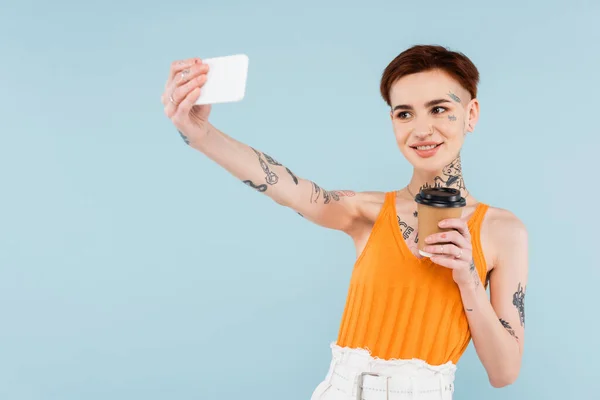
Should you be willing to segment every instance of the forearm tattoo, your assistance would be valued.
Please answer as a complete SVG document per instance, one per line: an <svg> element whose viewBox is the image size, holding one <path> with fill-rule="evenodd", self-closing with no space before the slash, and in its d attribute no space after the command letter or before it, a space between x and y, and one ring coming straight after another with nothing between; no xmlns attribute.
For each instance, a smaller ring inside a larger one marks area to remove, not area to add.
<svg viewBox="0 0 600 400"><path fill-rule="evenodd" d="M254 184L251 180L244 180L243 183L259 191L260 192L264 192L267 190L267 186L266 184L262 184L258 185Z"/></svg>
<svg viewBox="0 0 600 400"><path fill-rule="evenodd" d="M286 167L287 168L285 168L288 173L292 178L295 184L298 185L299 181L297 177L295 176L291 170Z"/></svg>
<svg viewBox="0 0 600 400"><path fill-rule="evenodd" d="M266 175L265 180L268 184L273 185L277 183L279 179L277 175L272 171L270 169L267 163L263 158L261 153L253 148L251 149L257 154L261 167ZM270 159L271 161L275 161L273 159L268 156L265 155L265 158ZM272 164L275 165L280 165L278 164Z"/></svg>
<svg viewBox="0 0 600 400"><path fill-rule="evenodd" d="M299 179L291 170L266 153L262 152L250 147L257 156L262 170L266 174L265 179L266 183L270 185L274 185L278 183L279 177L268 165L285 168L296 186L299 184ZM315 183L311 181L312 188L311 193L310 203L317 203L322 197L323 201L323 204L328 204L332 201L339 201L342 196L351 197L355 195L355 192L346 190L342 191L328 191L324 190ZM265 192L269 187L265 184L256 184L250 180L244 180L243 183L261 192ZM303 217L303 215L299 213L298 214Z"/></svg>
<svg viewBox="0 0 600 400"><path fill-rule="evenodd" d="M477 271L476 268L474 260L472 260L469 269L470 271L474 281L475 287L479 287L480 283L480 279Z"/></svg>
<svg viewBox="0 0 600 400"><path fill-rule="evenodd" d="M268 163L275 166L282 166L282 164L278 162L273 158L271 157L267 154L263 152L262 155L264 155L265 158ZM260 158L260 153L259 156ZM256 153L256 150L255 151Z"/></svg>
<svg viewBox="0 0 600 400"><path fill-rule="evenodd" d="M514 330L507 321L501 318L499 320L505 329L514 337L518 340L518 338Z"/></svg>
<svg viewBox="0 0 600 400"><path fill-rule="evenodd" d="M284 168L293 180L294 184L298 185L299 181L298 177L289 169L269 155L263 152L261 152L251 147L252 150L254 151L258 158L261 166L266 175L265 180L268 184L273 185L277 183L279 179L278 175L269 168L269 165L276 166L280 166Z"/></svg>
<svg viewBox="0 0 600 400"><path fill-rule="evenodd" d="M517 309L519 313L520 320L521 326L525 327L525 309L524 304L525 294L526 288L522 287L521 283L519 283L517 290L513 295L513 304Z"/></svg>

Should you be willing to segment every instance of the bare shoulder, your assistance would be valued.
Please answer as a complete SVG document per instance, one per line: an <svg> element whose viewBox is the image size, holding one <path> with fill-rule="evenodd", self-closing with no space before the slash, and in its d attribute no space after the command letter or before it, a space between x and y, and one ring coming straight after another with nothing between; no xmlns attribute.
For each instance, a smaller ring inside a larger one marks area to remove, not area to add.
<svg viewBox="0 0 600 400"><path fill-rule="evenodd" d="M519 235L526 235L527 231L526 227L522 220L512 212L508 210L496 207L492 207L490 206L487 212L486 223L489 227L491 232L500 237Z"/></svg>
<svg viewBox="0 0 600 400"><path fill-rule="evenodd" d="M362 192L358 192L357 195L358 204L357 204L361 220L371 223L375 221L380 212L385 200L386 193L379 191L366 191Z"/></svg>
<svg viewBox="0 0 600 400"><path fill-rule="evenodd" d="M528 234L526 226L520 218L512 212L506 209L490 206L487 213L482 229L482 233L487 237L494 250L494 258L496 262L508 253L521 252L526 251L528 243Z"/></svg>

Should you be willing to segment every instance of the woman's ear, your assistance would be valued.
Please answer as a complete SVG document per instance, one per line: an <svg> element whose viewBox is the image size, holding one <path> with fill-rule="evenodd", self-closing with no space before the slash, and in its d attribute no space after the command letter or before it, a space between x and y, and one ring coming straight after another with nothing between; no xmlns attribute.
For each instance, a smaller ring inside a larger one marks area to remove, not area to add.
<svg viewBox="0 0 600 400"><path fill-rule="evenodd" d="M467 107L467 115L465 119L465 134L468 132L473 132L478 121L480 112L480 108L479 103L477 98L470 101Z"/></svg>

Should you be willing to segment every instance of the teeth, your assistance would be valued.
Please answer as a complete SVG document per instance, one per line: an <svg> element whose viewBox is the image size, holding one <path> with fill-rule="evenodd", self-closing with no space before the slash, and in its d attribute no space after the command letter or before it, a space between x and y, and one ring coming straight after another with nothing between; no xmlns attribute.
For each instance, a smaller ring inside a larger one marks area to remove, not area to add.
<svg viewBox="0 0 600 400"><path fill-rule="evenodd" d="M420 150L428 150L432 149L436 147L436 145L430 145L426 146L417 146L417 149Z"/></svg>

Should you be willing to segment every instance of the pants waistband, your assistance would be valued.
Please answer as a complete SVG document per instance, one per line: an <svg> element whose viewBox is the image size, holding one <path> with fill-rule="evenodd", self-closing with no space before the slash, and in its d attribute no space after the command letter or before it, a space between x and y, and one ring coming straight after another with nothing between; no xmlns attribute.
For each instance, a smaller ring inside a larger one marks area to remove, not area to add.
<svg viewBox="0 0 600 400"><path fill-rule="evenodd" d="M444 399L451 399L454 391L454 379L456 367L452 362L437 366L428 365L425 361L417 359L407 360L384 360L371 357L367 350L343 348L331 343L333 357L327 378L330 385L343 393L350 398L360 400L396 400L417 399L421 397Z"/></svg>

